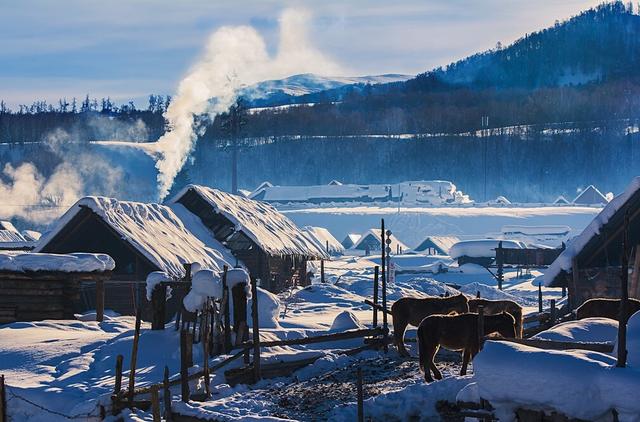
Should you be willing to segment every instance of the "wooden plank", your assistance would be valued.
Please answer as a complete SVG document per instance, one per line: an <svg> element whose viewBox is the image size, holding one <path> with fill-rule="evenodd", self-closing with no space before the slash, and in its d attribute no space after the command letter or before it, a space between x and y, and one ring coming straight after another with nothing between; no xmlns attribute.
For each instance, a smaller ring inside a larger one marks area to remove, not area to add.
<svg viewBox="0 0 640 422"><path fill-rule="evenodd" d="M96 322L103 322L104 318L105 291L104 281L98 280L96 283Z"/></svg>
<svg viewBox="0 0 640 422"><path fill-rule="evenodd" d="M140 333L141 315L141 310L139 307L136 316L134 334L130 367L129 382L129 389L128 391L129 401L132 402L134 398L135 380L135 375L137 359L138 346Z"/></svg>
<svg viewBox="0 0 640 422"><path fill-rule="evenodd" d="M385 331L380 327L376 327L378 328L349 330L342 332L322 335L295 339L290 339L270 341L261 341L259 344L260 347L275 347L301 345L315 344L320 343L345 340L370 336L382 335ZM240 344L240 347L246 348L250 348L254 346L253 342Z"/></svg>
<svg viewBox="0 0 640 422"><path fill-rule="evenodd" d="M252 325L254 353L253 358L253 369L254 383L261 379L260 366L260 344L259 327L258 304L257 278L251 277L252 300Z"/></svg>
<svg viewBox="0 0 640 422"><path fill-rule="evenodd" d="M548 350L569 350L574 349L587 350L605 353L611 353L614 347L613 344L596 342L570 342L535 339L523 339L507 338L487 336L484 341L498 341L515 343L537 348Z"/></svg>

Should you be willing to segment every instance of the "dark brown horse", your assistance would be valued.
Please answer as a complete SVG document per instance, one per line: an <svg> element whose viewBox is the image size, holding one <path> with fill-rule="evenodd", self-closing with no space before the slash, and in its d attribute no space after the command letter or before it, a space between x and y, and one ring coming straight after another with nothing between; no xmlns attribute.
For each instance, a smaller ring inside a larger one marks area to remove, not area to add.
<svg viewBox="0 0 640 422"><path fill-rule="evenodd" d="M595 298L585 301L576 311L576 315L577 319L582 319L592 317L601 317L613 319L619 321L620 299ZM636 312L640 310L640 300L629 298L627 309L627 319Z"/></svg>
<svg viewBox="0 0 640 422"><path fill-rule="evenodd" d="M394 336L394 343L401 356L410 356L404 345L404 334L408 325L419 326L422 320L429 316L438 314L465 313L469 311L467 297L462 294L443 298L439 297L417 298L404 297L398 300L392 305L391 310L393 320Z"/></svg>
<svg viewBox="0 0 640 422"><path fill-rule="evenodd" d="M506 312L510 314L514 317L516 324L516 338L522 338L523 332L523 311L521 306L516 302L509 300L491 300L479 298L475 299L470 299L468 303L469 305L469 312L476 313L478 312L478 305L484 305L484 315L497 314L502 312Z"/></svg>
<svg viewBox="0 0 640 422"><path fill-rule="evenodd" d="M458 315L435 315L425 318L418 327L419 360L421 369L427 382L432 382L431 370L436 379L442 379L442 375L435 365L434 358L440 346L451 350L463 352L463 363L460 375L465 375L468 364L479 351L480 345L478 331L478 314L472 313ZM516 323L512 315L505 312L498 314L484 316L484 336L496 332L507 338L514 338L516 334L515 327Z"/></svg>

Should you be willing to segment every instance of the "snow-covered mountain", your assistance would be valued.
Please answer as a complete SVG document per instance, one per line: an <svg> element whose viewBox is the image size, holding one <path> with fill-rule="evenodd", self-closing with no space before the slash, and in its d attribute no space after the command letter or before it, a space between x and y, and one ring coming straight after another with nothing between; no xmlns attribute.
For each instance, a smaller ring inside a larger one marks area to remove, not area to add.
<svg viewBox="0 0 640 422"><path fill-rule="evenodd" d="M333 89L351 85L364 84L380 84L405 81L414 77L413 75L394 74L348 77L340 76L336 77L315 75L317 74L306 73L295 75L279 80L271 80L263 81L251 86L241 89L241 95L251 103L255 105L265 106L275 103L286 103L286 99Z"/></svg>

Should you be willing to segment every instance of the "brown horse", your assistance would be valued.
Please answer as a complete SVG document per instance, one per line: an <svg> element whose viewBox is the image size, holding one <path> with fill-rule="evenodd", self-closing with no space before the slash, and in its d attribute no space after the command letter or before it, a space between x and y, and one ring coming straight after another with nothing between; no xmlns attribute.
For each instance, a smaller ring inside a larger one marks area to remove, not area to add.
<svg viewBox="0 0 640 422"><path fill-rule="evenodd" d="M463 352L463 363L460 375L465 375L468 364L478 352L480 348L478 330L478 314L472 313L459 315L435 315L425 318L421 323L418 329L418 337L420 369L424 372L425 382L432 382L431 370L436 379L442 379L442 375L434 363L434 358L441 345L447 349ZM488 315L484 317L484 336L496 332L504 337L511 338L516 336L515 319L509 313L504 312L494 315Z"/></svg>
<svg viewBox="0 0 640 422"><path fill-rule="evenodd" d="M585 301L576 311L576 315L577 319L582 319L592 317L601 317L619 320L620 303L620 299L595 298ZM627 319L636 312L640 310L640 300L629 298L628 300L627 313Z"/></svg>
<svg viewBox="0 0 640 422"><path fill-rule="evenodd" d="M394 343L398 351L401 356L410 356L404 345L404 334L408 325L419 326L422 320L431 315L457 313L465 313L469 311L467 297L461 293L457 295L443 298L439 297L417 298L404 297L399 299L392 305L391 310L393 320L394 334Z"/></svg>
<svg viewBox="0 0 640 422"><path fill-rule="evenodd" d="M484 315L497 314L503 312L507 312L513 316L516 322L516 338L522 338L523 334L523 311L521 306L516 302L509 300L490 300L478 298L476 299L470 299L468 303L469 305L469 312L476 313L478 312L478 305L484 305Z"/></svg>

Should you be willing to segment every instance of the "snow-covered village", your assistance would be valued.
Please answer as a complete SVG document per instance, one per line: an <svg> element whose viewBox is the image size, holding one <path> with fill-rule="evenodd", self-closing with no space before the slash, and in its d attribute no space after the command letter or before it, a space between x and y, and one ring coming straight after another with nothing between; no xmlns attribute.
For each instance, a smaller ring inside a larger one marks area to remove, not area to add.
<svg viewBox="0 0 640 422"><path fill-rule="evenodd" d="M100 2L38 0L0 5L0 77L0 422L31 421L403 421L640 422L640 325L640 3L596 0L469 1L426 0L378 1L126 1Z"/></svg>

